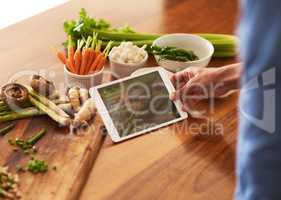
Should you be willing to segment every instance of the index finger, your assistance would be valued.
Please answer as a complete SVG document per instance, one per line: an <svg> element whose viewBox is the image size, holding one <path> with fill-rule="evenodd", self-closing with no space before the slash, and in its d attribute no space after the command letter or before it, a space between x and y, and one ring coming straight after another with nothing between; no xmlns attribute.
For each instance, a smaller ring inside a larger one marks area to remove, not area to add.
<svg viewBox="0 0 281 200"><path fill-rule="evenodd" d="M191 79L191 75L189 71L181 71L183 72L178 72L173 75L172 76L170 79L172 83L176 90L181 88Z"/></svg>

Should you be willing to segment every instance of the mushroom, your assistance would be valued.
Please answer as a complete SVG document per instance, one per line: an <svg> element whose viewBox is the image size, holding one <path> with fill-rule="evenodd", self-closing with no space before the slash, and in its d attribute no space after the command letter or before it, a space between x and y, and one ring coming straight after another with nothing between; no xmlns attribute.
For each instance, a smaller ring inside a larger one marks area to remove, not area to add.
<svg viewBox="0 0 281 200"><path fill-rule="evenodd" d="M25 104L28 100L28 91L24 86L17 83L9 83L11 84L7 84L1 88L1 97L2 99L7 105L12 106L14 105L19 106L24 106Z"/></svg>
<svg viewBox="0 0 281 200"><path fill-rule="evenodd" d="M55 86L53 82L49 81L41 76L39 75L34 75L31 77L31 81L30 84L33 89L34 90L38 93L42 95L47 97L52 96L55 92L56 91Z"/></svg>

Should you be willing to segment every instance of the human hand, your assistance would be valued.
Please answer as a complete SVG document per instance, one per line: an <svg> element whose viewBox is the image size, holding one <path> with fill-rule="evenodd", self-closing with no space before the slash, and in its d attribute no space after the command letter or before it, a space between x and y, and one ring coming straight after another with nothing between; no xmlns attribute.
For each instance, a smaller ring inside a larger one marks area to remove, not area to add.
<svg viewBox="0 0 281 200"><path fill-rule="evenodd" d="M175 87L176 91L169 96L173 100L181 100L183 104L183 110L188 111L189 105L204 99L220 97L226 94L230 91L239 88L240 76L242 72L242 66L240 62L236 64L230 65L218 68L206 68L190 67L183 71L179 72L175 74L171 77L171 81Z"/></svg>

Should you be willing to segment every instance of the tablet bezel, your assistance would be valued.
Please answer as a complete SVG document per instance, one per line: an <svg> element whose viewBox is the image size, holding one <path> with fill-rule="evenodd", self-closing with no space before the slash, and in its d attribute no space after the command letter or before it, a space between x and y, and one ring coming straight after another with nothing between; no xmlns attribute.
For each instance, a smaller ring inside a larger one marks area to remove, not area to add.
<svg viewBox="0 0 281 200"><path fill-rule="evenodd" d="M91 88L90 91L91 96L94 100L99 113L109 134L111 138L114 142L118 142L147 133L160 128L171 124L182 120L187 118L188 114L186 112L182 111L182 104L180 100L178 100L174 101L174 103L178 113L180 114L180 117L176 119L163 123L160 124L138 132L131 134L127 136L121 137L120 136L118 132L102 99L99 93L98 89L106 87L112 85L141 76L151 73L158 72L165 86L168 91L170 95L175 89L165 71L165 70L161 69L157 68L159 69L152 70L148 72L146 72L133 76L126 77L118 80L107 83L94 87Z"/></svg>

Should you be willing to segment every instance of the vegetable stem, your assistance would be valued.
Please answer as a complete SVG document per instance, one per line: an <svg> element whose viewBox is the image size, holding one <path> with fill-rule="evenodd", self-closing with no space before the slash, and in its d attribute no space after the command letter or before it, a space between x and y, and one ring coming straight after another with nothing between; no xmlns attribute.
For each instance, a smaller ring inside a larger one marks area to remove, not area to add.
<svg viewBox="0 0 281 200"><path fill-rule="evenodd" d="M70 124L70 118L65 116L62 116L55 112L55 111L51 109L47 106L42 103L34 98L30 95L29 94L29 98L32 104L36 107L44 112L55 121L64 126L66 126Z"/></svg>
<svg viewBox="0 0 281 200"><path fill-rule="evenodd" d="M3 136L5 135L12 130L15 126L15 125L16 124L12 123L7 126L1 129L0 130L0 135Z"/></svg>

